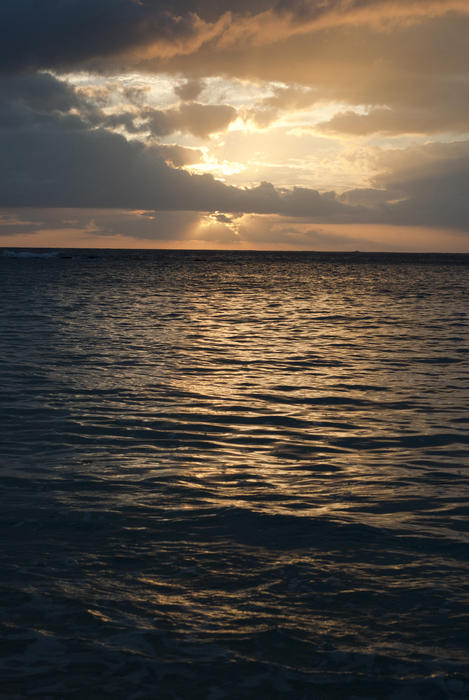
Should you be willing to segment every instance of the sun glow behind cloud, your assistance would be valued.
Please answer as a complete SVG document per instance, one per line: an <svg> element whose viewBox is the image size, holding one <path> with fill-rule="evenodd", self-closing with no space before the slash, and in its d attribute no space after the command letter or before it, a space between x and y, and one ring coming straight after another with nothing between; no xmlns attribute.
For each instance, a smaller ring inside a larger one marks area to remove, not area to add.
<svg viewBox="0 0 469 700"><path fill-rule="evenodd" d="M344 138L341 134L325 135L316 129L316 125L329 121L346 108L345 103L321 101L310 106L305 98L309 90L297 85L288 85L278 82L256 82L231 80L215 77L200 82L199 104L208 108L223 104L236 110L237 115L221 132L214 131L202 137L176 126L173 132L158 134L157 143L168 145L175 143L185 148L191 148L201 154L201 159L183 166L191 173L210 173L228 184L254 186L265 180L279 186L313 186L322 190L364 186L369 183L370 167L354 151L363 147L356 139ZM182 76L140 74L135 72L108 78L82 73L65 76L85 96L97 100L109 121L108 127L130 139L137 139L151 144L155 137L145 126L145 110L153 109L168 113L180 108L183 103L178 94L185 82ZM366 108L358 105L355 110L357 114L366 114ZM119 122L119 115L126 116Z"/></svg>
<svg viewBox="0 0 469 700"><path fill-rule="evenodd" d="M438 1L362 0L292 3L222 2L219 9L202 1L195 13L177 1L172 11L161 12L159 4L123 0L110 16L104 0L82 7L78 25L74 4L44 5L42 24L20 52L14 31L31 20L26 12L21 23L13 21L26 0L0 7L0 18L10 31L0 48L6 75L0 79L0 135L3 158L1 205L24 223L26 237L60 229L79 240L59 214L48 230L49 213L31 223L25 207L82 209L83 236L153 240L156 246L172 241L182 245L202 240L215 245L268 245L259 222L269 221L271 246L348 245L350 237L326 227L377 226L375 239L359 235L357 240L368 246L395 242L377 233L393 225L404 249L408 232L440 230L441 249L465 246L458 232L469 231L469 214L465 185L469 169L468 6L457 0ZM87 211L114 210L93 230ZM3 236L20 235L12 226L0 227ZM133 212L158 211L155 218ZM415 232L415 241L424 248L424 240ZM428 234L428 245L436 245L433 234Z"/></svg>

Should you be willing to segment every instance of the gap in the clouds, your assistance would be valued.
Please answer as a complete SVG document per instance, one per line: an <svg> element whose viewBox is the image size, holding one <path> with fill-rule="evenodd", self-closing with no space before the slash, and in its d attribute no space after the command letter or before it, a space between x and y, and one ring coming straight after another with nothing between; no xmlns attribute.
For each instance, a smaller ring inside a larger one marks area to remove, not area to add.
<svg viewBox="0 0 469 700"><path fill-rule="evenodd" d="M315 132L314 124L309 127L274 119L270 125L255 125L251 110L262 106L306 116L315 91L294 84L225 80L221 78L186 78L181 74L158 76L130 73L117 77L80 73L60 76L47 71L35 75L4 78L4 109L15 116L14 128L4 134L5 175L3 202L16 205L99 207L159 207L233 211L313 216L310 230L299 227L298 221L279 236L273 224L260 244L314 249L326 242L321 229L318 237L317 222L375 222L402 225L467 228L467 197L459 185L466 169L469 141L455 141L456 135L443 134L430 140L420 134L359 136L355 138ZM132 240L166 241L165 246L197 244L201 246L256 245L255 227L234 230L226 221L214 220L181 237L179 219L175 231L171 222L155 231L135 225L130 212L109 223L109 215L100 218L104 229L94 229L94 220L72 226L65 220L49 229L69 232L72 237L83 238L105 236L123 236ZM168 102L148 107L149 96L160 84ZM32 232L22 231L21 235L49 231L47 221ZM31 148L45 157L28 160ZM370 243L359 233L357 247ZM400 237L390 240L393 250ZM421 240L416 247L428 249ZM101 191L106 182L110 191ZM34 171L34 161L41 165Z"/></svg>
<svg viewBox="0 0 469 700"><path fill-rule="evenodd" d="M182 167L194 174L210 174L228 185L239 187L254 187L265 181L277 187L307 187L323 192L333 190L339 194L348 189L370 187L380 171L378 163L381 152L414 147L428 143L428 135L411 133L389 134L374 133L357 135L336 133L326 127L343 114L366 116L380 105L352 105L318 97L314 89L294 83L288 84L277 81L253 81L213 76L189 79L182 75L141 73L135 71L118 75L101 75L82 72L54 75L74 87L90 105L100 110L107 120L101 126L121 135L129 141L136 140L157 147L159 153L172 167ZM441 134L436 141L450 143L455 135ZM212 127L201 126L207 118L216 116ZM152 120L165 122L152 131ZM217 110L232 110L227 114L213 113Z"/></svg>
<svg viewBox="0 0 469 700"><path fill-rule="evenodd" d="M314 125L326 122L349 106L340 102L318 99L315 90L295 83L287 84L276 81L249 81L210 76L199 79L187 79L182 75L140 73L134 72L117 75L102 75L81 72L57 75L75 88L81 96L105 115L104 127L124 136L128 140L138 140L150 145L188 149L179 161L160 151L170 164L182 167L195 174L209 173L229 185L253 187L266 180L277 187L308 186L321 191L335 190L339 193L349 188L368 186L374 171L364 152L364 144L352 142L334 134L317 132ZM203 128L190 120L204 120L204 113L199 105L205 106L209 118L217 108L235 110L220 122L219 131L215 122L212 130L202 135ZM353 108L359 114L366 113L366 107L360 105ZM175 128L171 132L171 119Z"/></svg>

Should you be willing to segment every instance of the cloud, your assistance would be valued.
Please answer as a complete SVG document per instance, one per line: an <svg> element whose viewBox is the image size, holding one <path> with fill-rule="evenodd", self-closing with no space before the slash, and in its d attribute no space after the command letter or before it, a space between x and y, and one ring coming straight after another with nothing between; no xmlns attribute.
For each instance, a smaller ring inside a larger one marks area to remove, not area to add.
<svg viewBox="0 0 469 700"><path fill-rule="evenodd" d="M364 248L368 250L379 249L379 245L363 236L345 235L339 231L329 231L319 227L312 228L310 222L299 222L295 218L267 216L249 215L244 216L238 227L238 235L240 239L251 247L305 250L319 250L323 251L340 250L347 250L351 251Z"/></svg>
<svg viewBox="0 0 469 700"><path fill-rule="evenodd" d="M237 215L224 220L216 214L207 214L196 212L140 211L109 209L27 209L0 210L0 241L3 246L53 247L144 248L210 248L284 250L338 250L451 251L469 252L469 240L467 235L433 227L401 226L366 224L322 224L318 226L305 220L274 215Z"/></svg>
<svg viewBox="0 0 469 700"><path fill-rule="evenodd" d="M442 226L469 231L469 141L448 143L436 143L394 151L384 151L377 156L377 165L382 172L374 178L374 185L393 193L396 199L385 205L384 216L389 223L395 223Z"/></svg>
<svg viewBox="0 0 469 700"><path fill-rule="evenodd" d="M143 110L139 116L144 120L141 128L148 128L154 136L165 136L177 131L189 133L199 138L207 138L210 134L224 130L237 116L237 111L229 105L207 105L194 102L185 103L174 109L161 110L149 109Z"/></svg>
<svg viewBox="0 0 469 700"><path fill-rule="evenodd" d="M98 235L112 237L119 235L130 237L139 241L182 241L192 236L200 221L201 213L192 211L148 211L98 210L90 213Z"/></svg>
<svg viewBox="0 0 469 700"><path fill-rule="evenodd" d="M397 3L395 7L397 24L374 26L364 23L334 26L260 45L253 40L243 45L204 45L192 56L176 56L165 62L165 70L181 72L189 76L212 75L214 68L221 74L254 81L278 81L291 86L278 91L271 103L261 104L257 118L259 125L267 125L278 115L282 98L293 98L291 83L303 86L305 103L309 100L311 104L331 102L349 106L349 113L339 116L324 128L348 134L446 132L467 133L468 123L469 87L466 78L469 61L469 3L464 14L448 14L438 17L422 13L414 23L401 22ZM367 116L355 114L357 106L362 114L366 108ZM301 108L290 102L289 109Z"/></svg>
<svg viewBox="0 0 469 700"><path fill-rule="evenodd" d="M38 147L41 142L52 141L56 129L58 139L64 138L64 134L79 131L83 132L81 137L75 134L74 138L93 139L102 143L110 129L122 127L130 134L145 134L149 132L156 136L166 136L178 131L189 133L201 138L207 138L211 133L224 129L238 114L230 105L204 105L197 103L188 103L172 109L157 110L146 107L130 111L107 113L91 101L87 90L79 89L47 73L0 77L0 131L0 138L7 142L6 151L11 151L14 143L18 143L18 130L22 129L26 139L33 139ZM152 153L162 157L176 167L193 164L203 160L203 154L199 149L185 147L175 144L153 144ZM91 134L97 127L102 129L101 137ZM19 145L18 158L24 148ZM10 140L7 129L13 132ZM104 95L101 100L105 105Z"/></svg>
<svg viewBox="0 0 469 700"><path fill-rule="evenodd" d="M203 90L205 86L204 80L196 79L191 79L175 87L174 91L178 97L185 101L195 101Z"/></svg>
<svg viewBox="0 0 469 700"><path fill-rule="evenodd" d="M97 245L112 246L114 241L126 245L144 245L149 242L166 246L193 238L203 216L198 212L176 212L136 210L67 208L28 208L12 210L0 210L0 244L15 245L15 238L24 244L33 246L38 236L43 241L49 239L53 245L66 245L74 242L80 245Z"/></svg>
<svg viewBox="0 0 469 700"><path fill-rule="evenodd" d="M125 111L119 111L111 113L95 110L88 117L94 126L99 126L111 129L123 127L128 134L144 134L148 133L157 138L165 137L176 132L189 134L202 139L207 139L210 135L225 130L237 117L237 111L229 105L220 105L202 104L195 102L188 102L174 108L158 109L142 105L139 110Z"/></svg>
<svg viewBox="0 0 469 700"><path fill-rule="evenodd" d="M411 226L441 227L469 232L469 200L467 196L469 189L469 141L447 143L433 143L401 149L378 151L375 157L377 169L381 172L373 177L373 187L349 190L340 195L339 200L346 204L363 207L365 211L373 211L372 219L375 223Z"/></svg>
<svg viewBox="0 0 469 700"><path fill-rule="evenodd" d="M165 149L147 147L136 141L128 141L122 136L100 129L90 129L80 120L70 121L67 116L50 119L48 123L14 129L0 129L0 148L3 156L0 165L0 207L70 207L187 210L235 212L281 213L296 216L315 216L340 219L349 216L359 216L359 208L344 204L331 195L321 195L317 191L304 188L276 189L269 182L250 189L230 187L208 175L194 175L169 167L161 157Z"/></svg>
<svg viewBox="0 0 469 700"><path fill-rule="evenodd" d="M11 77L3 81L3 99L0 103L0 206L12 208L29 207L89 208L149 211L162 210L216 212L219 217L232 213L276 214L314 222L345 223L367 223L444 226L469 231L469 141L430 144L406 149L377 152L375 166L378 172L371 188L349 191L339 196L334 191L322 193L307 187L277 188L267 181L250 188L230 187L208 175L193 175L168 165L167 160L178 166L200 156L200 151L164 144L149 146L96 125L102 117L66 84L50 76L19 76L17 85ZM217 126L217 119L231 118L232 112L207 111L204 104L188 103L173 111L186 127L202 134ZM212 234L220 235L219 226L230 226L231 222L218 218ZM216 115L210 123L210 113Z"/></svg>
<svg viewBox="0 0 469 700"><path fill-rule="evenodd" d="M76 105L74 92L56 110L57 100L39 99L41 110L33 109L38 99L35 94L33 100L17 99L15 90L10 90L11 99L4 99L0 107L0 114L5 114L9 108L17 111L17 119L11 124L5 121L0 129L0 207L112 207L144 210L163 209L213 211L288 211L308 197L306 193L277 191L268 184L247 191L227 186L208 175L194 175L169 167L164 160L187 161L189 150L161 145L151 147L96 126L94 120L61 110ZM217 127L218 123L232 116L232 111L206 110L205 106L189 103L175 113L183 125L200 134ZM311 207L321 212L333 208L330 202L313 192L309 195ZM51 84L47 79L47 93L52 93ZM58 82L56 88L59 93L63 86ZM346 206L337 202L339 211ZM44 81L39 76L38 87Z"/></svg>
<svg viewBox="0 0 469 700"><path fill-rule="evenodd" d="M57 71L82 69L115 73L120 70L177 73L188 77L174 89L181 99L191 102L199 98L203 77L218 74L254 80L295 82L297 86L281 87L251 115L259 125L268 126L282 110L301 109L318 101L334 101L367 108L367 115L347 110L321 125L322 130L344 134L468 132L469 90L465 77L469 60L469 5L466 0L290 0L238 2L203 0L195 5L185 0L170 3L159 0L59 0L4 0L0 5L0 71L7 73L47 68ZM186 130L191 119L183 110L171 115L153 115L158 129L169 128L174 120ZM225 115L206 112L206 116L226 125L228 105L204 105L225 108ZM143 96L134 89L132 99L137 105ZM201 134L201 119L192 116Z"/></svg>
<svg viewBox="0 0 469 700"><path fill-rule="evenodd" d="M14 102L38 112L68 112L71 108L82 106L82 101L72 86L65 81L58 79L47 73L29 74L16 76L12 78L6 77L0 78L0 95L3 102Z"/></svg>
<svg viewBox="0 0 469 700"><path fill-rule="evenodd" d="M0 115L16 109L15 123L4 122L0 132L0 207L112 207L144 210L159 209L218 211L289 212L296 207L300 213L305 210L326 214L347 209L347 205L327 199L313 191L295 189L290 192L278 190L267 183L248 190L226 186L209 175L194 175L169 167L165 160L180 163L190 157L188 150L164 145L147 146L136 140L131 141L98 125L103 118L101 111L89 114L88 105L84 104L84 117L66 110L80 104L75 93L51 76L37 76L36 89L32 89L32 77L28 83L32 97L27 99L27 91L14 90L8 79L9 90L0 104ZM196 103L190 103L172 111L175 121L171 130L180 124L202 135L233 117L234 110L210 109ZM60 100L49 96L62 95Z"/></svg>
<svg viewBox="0 0 469 700"><path fill-rule="evenodd" d="M456 90L454 84L447 84L445 90L440 90L441 94L434 101L433 105L420 106L398 105L394 108L384 107L373 108L366 114L358 113L352 110L338 113L328 121L316 124L315 128L321 131L355 135L380 134L390 135L409 134L428 134L445 132L462 133L469 133L469 91L464 89L462 91Z"/></svg>
<svg viewBox="0 0 469 700"><path fill-rule="evenodd" d="M177 4L136 0L49 0L39 3L34 0L4 0L0 6L0 25L3 31L0 37L0 65L5 73L45 68L60 69L89 66L93 61L97 64L111 57L121 57L129 61L149 54L170 55L194 50L219 30L217 22L207 23L189 9L179 14Z"/></svg>
<svg viewBox="0 0 469 700"><path fill-rule="evenodd" d="M4 0L0 5L0 205L11 209L0 220L1 235L17 235L42 229L84 231L83 235L131 236L140 241L195 240L206 243L296 247L359 246L362 238L324 228L328 226L437 226L469 232L469 80L469 5L467 0L223 0L76 0ZM191 174L182 168L195 164L221 172L237 184L251 183L251 187L231 186L208 175ZM435 134L444 142L386 150L375 150L376 143L409 144L411 134L416 144ZM245 130L228 127L241 117L250 120ZM246 102L236 87L249 80ZM287 117L277 129L266 128L283 115ZM44 213L54 207L61 208L56 217ZM346 160L355 152L359 168ZM67 71L86 71L73 77ZM230 85L221 78L236 77Z"/></svg>
<svg viewBox="0 0 469 700"><path fill-rule="evenodd" d="M356 188L345 191L339 198L341 202L355 206L358 205L365 207L374 207L385 204L394 199L397 199L402 195L389 189Z"/></svg>
<svg viewBox="0 0 469 700"><path fill-rule="evenodd" d="M452 13L469 14L466 0L279 0L275 2L238 0L215 3L211 0L201 0L196 6L186 0L163 1L156 0L49 0L39 3L35 0L3 0L0 6L0 67L7 72L45 68L60 69L106 66L112 60L135 65L145 61L180 55L192 55L208 44L222 48L270 44L313 31L351 25L369 25L376 27L387 21L399 25Z"/></svg>
<svg viewBox="0 0 469 700"><path fill-rule="evenodd" d="M289 86L275 86L271 95L261 100L255 108L249 111L246 116L252 119L259 127L266 127L276 120L282 112L289 111L301 110L311 106L318 101L319 96L316 90L295 85Z"/></svg>
<svg viewBox="0 0 469 700"><path fill-rule="evenodd" d="M178 168L188 165L199 163L203 160L203 152L195 148L189 148L177 145L178 144L160 144L153 146L153 152L164 159L168 164Z"/></svg>

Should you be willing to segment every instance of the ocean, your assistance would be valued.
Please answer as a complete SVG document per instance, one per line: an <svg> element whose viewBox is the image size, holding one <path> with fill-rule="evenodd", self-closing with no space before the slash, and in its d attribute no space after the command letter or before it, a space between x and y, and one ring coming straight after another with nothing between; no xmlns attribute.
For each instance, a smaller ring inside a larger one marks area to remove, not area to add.
<svg viewBox="0 0 469 700"><path fill-rule="evenodd" d="M0 255L1 453L1 698L151 699L440 700L469 698L469 399L468 330L469 255L406 254L76 250L9 250Z"/></svg>

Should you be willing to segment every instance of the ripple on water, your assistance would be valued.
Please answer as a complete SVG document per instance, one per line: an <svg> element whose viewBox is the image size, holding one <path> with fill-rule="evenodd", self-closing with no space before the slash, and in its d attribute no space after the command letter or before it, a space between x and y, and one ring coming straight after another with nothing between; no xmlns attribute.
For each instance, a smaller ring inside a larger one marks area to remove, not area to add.
<svg viewBox="0 0 469 700"><path fill-rule="evenodd" d="M468 256L430 256L102 251L92 253L51 251L55 254L1 257L0 347L4 368L0 389L2 445L0 520L4 528L0 613L3 635L1 668L3 697L98 697L153 698L210 698L369 698L437 700L469 697L468 654L468 546L467 327Z"/></svg>

